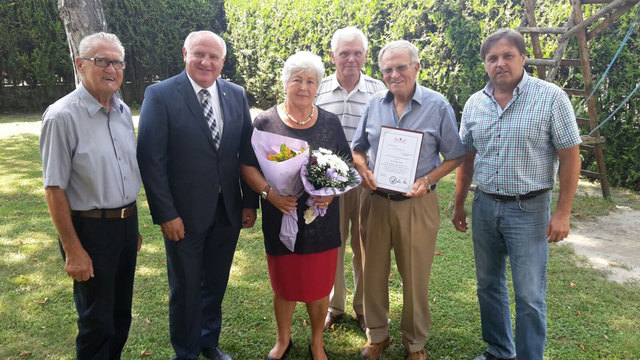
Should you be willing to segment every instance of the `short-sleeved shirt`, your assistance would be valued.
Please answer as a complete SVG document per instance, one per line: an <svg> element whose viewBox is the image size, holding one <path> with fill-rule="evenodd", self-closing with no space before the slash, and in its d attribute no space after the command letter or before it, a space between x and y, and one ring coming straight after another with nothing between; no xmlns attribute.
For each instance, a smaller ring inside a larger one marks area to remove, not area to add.
<svg viewBox="0 0 640 360"><path fill-rule="evenodd" d="M378 92L387 90L384 83L361 73L359 80L354 89L349 93L340 85L335 73L323 79L318 89L318 95L315 101L316 105L336 115L343 127L348 142L351 143L354 134L361 116L368 101L372 95Z"/></svg>
<svg viewBox="0 0 640 360"><path fill-rule="evenodd" d="M352 150L367 153L369 169L374 169L380 134L382 125L403 129L422 132L423 138L416 174L416 179L424 176L441 164L441 156L446 160L454 159L463 156L465 152L458 135L458 129L453 109L443 95L435 91L416 84L414 95L402 115L398 117L393 103L394 99L393 94L389 91L378 93L371 98L366 107L352 142Z"/></svg>
<svg viewBox="0 0 640 360"><path fill-rule="evenodd" d="M524 71L523 78L514 90L512 100L502 109L493 97L494 87L491 81L480 91L472 95L465 105L460 130L460 136L467 151L477 151L474 163L474 180L481 191L506 195L515 195L548 188L553 188L558 167L558 158L557 151L579 145L581 141L572 106L566 93L554 84L530 76Z"/></svg>
<svg viewBox="0 0 640 360"><path fill-rule="evenodd" d="M140 189L141 180L136 158L135 133L130 108L114 95L111 99L111 109L109 113L81 84L77 89L49 106L44 113L40 138L40 149L43 165L43 183L45 187L54 186L64 189L70 206L72 210L108 209L121 207L135 201Z"/></svg>

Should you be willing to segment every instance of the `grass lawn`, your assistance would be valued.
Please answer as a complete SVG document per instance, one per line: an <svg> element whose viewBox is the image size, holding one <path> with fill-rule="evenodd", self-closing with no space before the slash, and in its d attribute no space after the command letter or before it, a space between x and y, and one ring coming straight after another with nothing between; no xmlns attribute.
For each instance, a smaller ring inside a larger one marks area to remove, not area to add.
<svg viewBox="0 0 640 360"><path fill-rule="evenodd" d="M38 151L38 138L34 135L19 135L0 140L0 249L0 261L0 359L32 358L37 359L73 359L76 328L71 281L65 274L54 229L48 215L41 183L41 166ZM606 280L604 273L575 265L579 260L568 246L552 245L550 250L548 297L548 341L545 359L640 359L640 286L633 284L620 285ZM452 212L446 209L453 191L453 179L450 175L438 187L442 212L441 225L431 279L430 300L432 315L432 325L427 350L431 359L470 359L483 352L485 347L480 335L480 323L475 288L474 266L470 234L457 233L449 221ZM238 360L262 360L274 343L276 330L272 307L271 293L259 223L254 229L242 230L224 303L224 316L221 347ZM128 342L124 350L123 359L170 359L173 354L169 341L168 322L168 290L165 256L160 230L152 224L144 194L139 197L140 227L144 242L138 258L133 304L133 321ZM345 318L325 335L327 352L331 359L359 359L359 350L366 340L353 319ZM393 267L390 279L392 345L384 354L383 359L406 359L398 328L402 301L402 285L398 274ZM309 359L306 344L310 333L305 307L301 304L296 307L292 336L295 346L287 359ZM611 202L582 195L576 201L576 214L587 219L614 206ZM637 199L637 195L631 194L624 199Z"/></svg>
<svg viewBox="0 0 640 360"><path fill-rule="evenodd" d="M43 113L12 113L10 114L0 114L0 124L18 122L29 122L40 121Z"/></svg>

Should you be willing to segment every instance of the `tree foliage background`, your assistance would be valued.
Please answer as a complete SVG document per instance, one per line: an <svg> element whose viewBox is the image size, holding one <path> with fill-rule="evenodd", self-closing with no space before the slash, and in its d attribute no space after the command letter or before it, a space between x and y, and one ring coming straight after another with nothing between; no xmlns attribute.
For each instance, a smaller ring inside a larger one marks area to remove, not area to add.
<svg viewBox="0 0 640 360"><path fill-rule="evenodd" d="M208 29L221 34L227 40L228 54L223 76L245 86L253 105L264 109L282 100L283 92L279 79L282 66L287 57L300 50L313 51L322 57L329 73L334 71L329 55L331 34L339 27L355 25L368 35L370 55L365 65L365 73L381 79L377 64L377 53L388 40L404 39L413 42L419 48L421 62L420 83L444 93L459 116L468 97L483 87L487 79L479 55L480 41L498 28L520 26L524 13L523 0L226 0L102 0L109 31L116 33L125 44L127 65L123 93L125 100L134 105L141 103L144 90L149 83L170 77L183 69L181 50L183 40L191 30ZM63 27L57 15L56 0L0 1L0 96L0 111L10 108L9 96L30 100L25 103L38 108L52 102L62 94L51 90L55 84L65 84L70 90L73 77ZM612 122L601 128L606 138L605 155L611 184L640 190L640 147L639 102L637 97L625 106ZM640 30L636 30L596 96L601 121L626 97L640 79ZM589 42L595 80L603 73L630 25L639 13L637 5L596 40ZM537 0L537 26L563 26L570 11L570 1ZM582 88L582 77L578 68L562 68L555 82L564 87ZM556 34L541 37L545 57L551 57L557 44ZM23 89L8 92L6 86L19 84L38 90L31 93ZM593 156L585 152L583 156L586 166L595 171ZM571 42L566 57L576 58L576 43ZM586 17L600 7L586 6Z"/></svg>
<svg viewBox="0 0 640 360"><path fill-rule="evenodd" d="M191 31L204 29L208 29L218 33L224 32L226 28L226 21L224 9L224 2L220 0L195 0L191 1L177 0L102 0L109 31L119 36L126 50L126 56L127 68L125 72L125 81L130 82L131 86L125 88L125 97L129 98L131 102L141 103L146 86L153 81L162 80L172 76L182 71L184 67L182 52L184 40Z"/></svg>
<svg viewBox="0 0 640 360"><path fill-rule="evenodd" d="M56 96L55 85L67 80L73 83L73 70L71 66L70 57L63 24L59 17L55 1L14 1L0 0L0 98L0 110L11 105L26 106L34 103L38 109L42 104L39 99L50 99ZM22 84L26 86L9 92L5 86L13 86ZM26 88L37 89L29 92Z"/></svg>
<svg viewBox="0 0 640 360"><path fill-rule="evenodd" d="M151 82L164 79L181 72L184 66L181 51L184 39L193 30L208 29L221 34L227 29L223 0L103 0L103 4L108 30L118 35L124 46L127 65L122 92L126 102L141 104L145 87ZM4 98L0 103L0 110L14 108L23 109L27 106L37 109L48 104L73 89L73 71L63 24L58 15L57 0L24 0L16 1L0 0L0 95ZM17 89L2 89L7 85L25 85ZM49 91L27 91L24 87L31 89L44 89ZM54 85L61 87L61 91L54 91ZM226 72L227 77L233 75Z"/></svg>

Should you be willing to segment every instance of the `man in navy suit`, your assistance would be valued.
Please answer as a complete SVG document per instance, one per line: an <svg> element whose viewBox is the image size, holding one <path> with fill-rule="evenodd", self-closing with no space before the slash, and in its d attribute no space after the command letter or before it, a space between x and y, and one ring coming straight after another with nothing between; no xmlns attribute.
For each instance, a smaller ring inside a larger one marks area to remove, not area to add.
<svg viewBox="0 0 640 360"><path fill-rule="evenodd" d="M219 78L226 55L226 45L222 38L209 30L190 33L184 42L183 53L186 69L180 74L147 88L141 111L138 144L138 161L153 221L161 226L165 244L170 291L169 310L171 342L176 354L174 359L197 359L200 352L209 359L231 360L230 356L218 348L221 325L221 304L226 288L233 256L241 227L252 227L256 218L257 195L240 183L238 155L242 149L251 146L252 124L245 90L241 87Z"/></svg>

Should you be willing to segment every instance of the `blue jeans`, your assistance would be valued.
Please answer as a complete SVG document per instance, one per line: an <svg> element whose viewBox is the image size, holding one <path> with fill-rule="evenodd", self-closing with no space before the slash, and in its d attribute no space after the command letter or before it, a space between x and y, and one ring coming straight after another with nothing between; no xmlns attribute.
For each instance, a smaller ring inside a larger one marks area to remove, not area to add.
<svg viewBox="0 0 640 360"><path fill-rule="evenodd" d="M487 351L497 357L507 359L517 356L518 360L542 360L546 339L546 304L545 300L547 283L546 272L548 253L548 241L545 234L550 217L551 192L544 193L532 199L512 201L502 201L496 200L478 189L474 196L472 215L472 234L476 266L477 290L480 307L483 339L488 343ZM514 345L506 273L508 256L510 261L515 298L516 320L516 340Z"/></svg>

